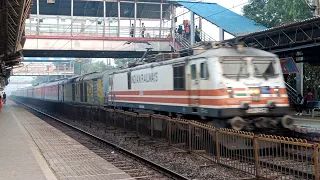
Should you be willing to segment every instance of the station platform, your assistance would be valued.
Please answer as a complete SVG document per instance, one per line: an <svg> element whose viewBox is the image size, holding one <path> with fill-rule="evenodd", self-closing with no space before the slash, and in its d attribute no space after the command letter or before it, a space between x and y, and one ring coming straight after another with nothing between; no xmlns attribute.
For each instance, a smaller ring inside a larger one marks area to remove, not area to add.
<svg viewBox="0 0 320 180"><path fill-rule="evenodd" d="M71 179L75 180L79 179L114 180L120 179L124 180L135 179L130 176L76 141L57 129L32 114L13 102L8 100L0 114L0 180L62 180Z"/></svg>

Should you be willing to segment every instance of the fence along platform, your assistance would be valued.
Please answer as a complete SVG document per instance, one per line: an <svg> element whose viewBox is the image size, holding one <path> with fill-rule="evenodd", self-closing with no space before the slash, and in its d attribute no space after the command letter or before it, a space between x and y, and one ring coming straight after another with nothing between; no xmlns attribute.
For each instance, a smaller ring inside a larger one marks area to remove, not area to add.
<svg viewBox="0 0 320 180"><path fill-rule="evenodd" d="M143 137L151 137L154 139L161 139L167 142L168 145L183 149L203 156L211 160L216 163L238 169L258 177L276 179L314 179L319 180L319 145L309 143L305 140L285 137L265 135L256 135L249 132L237 131L230 129L217 129L211 126L194 121L172 118L161 115L139 114L118 110L108 109L100 107L72 105L68 104L64 104L65 107L57 106L49 110L57 112L58 116L67 116L67 118L79 121L99 128L103 128L107 131L114 129L121 129L133 132L143 141ZM45 103L53 103L51 102L42 102Z"/></svg>

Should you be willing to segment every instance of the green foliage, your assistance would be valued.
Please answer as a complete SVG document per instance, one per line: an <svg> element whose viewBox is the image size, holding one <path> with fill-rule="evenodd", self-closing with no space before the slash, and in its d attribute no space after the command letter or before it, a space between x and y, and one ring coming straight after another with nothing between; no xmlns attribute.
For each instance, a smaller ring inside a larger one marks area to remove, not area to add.
<svg viewBox="0 0 320 180"><path fill-rule="evenodd" d="M31 82L33 86L35 86L49 81L57 79L64 77L65 76L58 75L56 76L38 76L34 78Z"/></svg>
<svg viewBox="0 0 320 180"><path fill-rule="evenodd" d="M282 24L288 23L299 20L307 19L312 17L312 11L304 1L305 0L249 0L249 5L244 6L243 10L244 16L258 23L270 28L271 27L278 26Z"/></svg>
<svg viewBox="0 0 320 180"><path fill-rule="evenodd" d="M309 88L313 89L314 90L318 89L320 85L320 68L319 66L315 66L311 65L308 63L304 63L304 82L305 86L304 87L304 92L306 92L306 89Z"/></svg>
<svg viewBox="0 0 320 180"><path fill-rule="evenodd" d="M127 66L129 62L132 62L136 59L132 58L123 58L119 59L115 59L115 62L114 60L116 67L127 67Z"/></svg>
<svg viewBox="0 0 320 180"><path fill-rule="evenodd" d="M313 17L313 13L304 0L249 0L249 5L244 6L243 10L244 16L258 23L270 28L271 27L277 26L299 20L302 20ZM304 92L306 92L306 88L311 87L315 93L320 84L320 67L316 66L312 66L308 63L304 63ZM294 74L285 76L287 83L293 87L295 87L295 79L296 75ZM312 0L307 0L310 5Z"/></svg>
<svg viewBox="0 0 320 180"><path fill-rule="evenodd" d="M105 70L107 70L107 65L102 61L98 61L94 62L90 59L80 59L83 61L80 63L77 61L76 60L74 66L75 74L82 74L83 74L95 72L101 72ZM80 72L80 68L81 66L81 70Z"/></svg>

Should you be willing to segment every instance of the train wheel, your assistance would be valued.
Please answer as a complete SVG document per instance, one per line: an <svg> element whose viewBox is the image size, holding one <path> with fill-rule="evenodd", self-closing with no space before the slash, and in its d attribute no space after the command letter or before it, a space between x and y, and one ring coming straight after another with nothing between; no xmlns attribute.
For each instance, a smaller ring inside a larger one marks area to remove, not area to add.
<svg viewBox="0 0 320 180"><path fill-rule="evenodd" d="M294 119L293 121L293 119L290 115L286 115L282 117L281 122L282 126L288 129L291 129L293 126Z"/></svg>
<svg viewBox="0 0 320 180"><path fill-rule="evenodd" d="M236 116L238 117L235 117L231 119L230 120L230 124L232 128L232 129L240 131L244 129L245 128L247 123L246 122L243 118Z"/></svg>

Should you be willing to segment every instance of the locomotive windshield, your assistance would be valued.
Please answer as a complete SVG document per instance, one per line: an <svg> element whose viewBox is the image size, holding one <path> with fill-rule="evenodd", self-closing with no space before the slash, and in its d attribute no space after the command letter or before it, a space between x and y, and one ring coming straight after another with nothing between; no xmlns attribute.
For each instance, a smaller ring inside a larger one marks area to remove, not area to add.
<svg viewBox="0 0 320 180"><path fill-rule="evenodd" d="M223 58L221 61L223 73L224 76L231 78L237 78L238 81L240 78L244 78L249 76L247 64L247 61L240 58L238 58L234 57L234 58L229 57L227 58Z"/></svg>
<svg viewBox="0 0 320 180"><path fill-rule="evenodd" d="M278 75L276 72L275 65L276 61L275 60L270 58L271 59L256 59L258 58L254 59L253 58L252 62L254 70L254 76L257 77L270 78L274 77Z"/></svg>

